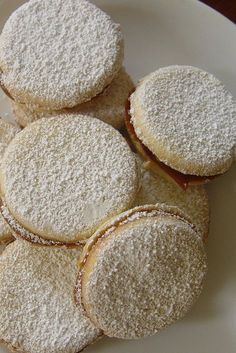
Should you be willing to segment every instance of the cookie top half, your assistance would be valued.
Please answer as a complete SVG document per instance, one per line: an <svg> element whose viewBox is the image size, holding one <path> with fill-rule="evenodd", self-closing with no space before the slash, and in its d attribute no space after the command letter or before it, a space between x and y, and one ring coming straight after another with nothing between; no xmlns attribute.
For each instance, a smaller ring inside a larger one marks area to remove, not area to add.
<svg viewBox="0 0 236 353"><path fill-rule="evenodd" d="M127 339L150 336L184 316L200 294L206 272L206 255L202 241L189 222L175 209L164 206L150 206L138 207L125 213L116 218L110 223L101 227L87 243L80 259L80 272L78 290L82 286L81 294L82 302L90 319L108 336Z"/></svg>
<svg viewBox="0 0 236 353"><path fill-rule="evenodd" d="M66 107L71 107L89 100L101 92L112 80L116 75L121 67L123 58L123 38L120 26L114 23L110 17L94 5L85 0L50 0L32 0L25 3L12 14L4 26L0 39L0 57L1 83L15 100L21 103L31 103L53 109L60 109Z"/></svg>
<svg viewBox="0 0 236 353"><path fill-rule="evenodd" d="M221 82L211 74L194 67L186 66L171 66L160 69L144 78L140 83L131 97L131 120L137 136L148 149L162 162L181 173L200 176L209 176L224 173L233 163L236 143L236 102Z"/></svg>
<svg viewBox="0 0 236 353"><path fill-rule="evenodd" d="M0 178L1 184L1 196L8 209L17 222L27 230L45 239L72 243L90 236L99 225L111 217L129 208L132 204L137 193L139 181L138 171L136 161L127 143L120 133L112 127L97 119L79 115L62 115L57 117L45 118L31 124L18 134L6 149L2 165Z"/></svg>

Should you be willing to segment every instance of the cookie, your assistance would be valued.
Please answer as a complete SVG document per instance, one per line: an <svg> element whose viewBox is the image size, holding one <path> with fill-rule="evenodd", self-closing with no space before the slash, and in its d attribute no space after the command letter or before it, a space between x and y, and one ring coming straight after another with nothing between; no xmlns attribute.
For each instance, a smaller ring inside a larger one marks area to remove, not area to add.
<svg viewBox="0 0 236 353"><path fill-rule="evenodd" d="M42 110L36 110L29 105L12 102L13 106L13 110L17 121L23 128L30 123L43 117L54 116L52 115L67 113L78 113L97 118L111 125L116 129L120 129L124 126L125 114L125 104L131 92L134 88L134 85L131 79L124 69L121 69L118 75L106 89L99 95L88 102L76 106L76 107L59 111Z"/></svg>
<svg viewBox="0 0 236 353"><path fill-rule="evenodd" d="M209 229L209 205L207 191L203 185L195 186L190 186L185 190L181 189L173 183L164 178L145 169L145 163L143 167L141 159L137 157L137 159L141 169L141 187L134 205L141 205L163 203L171 206L175 206L182 210L196 227L203 240L207 240Z"/></svg>
<svg viewBox="0 0 236 353"><path fill-rule="evenodd" d="M0 161L1 161L4 154L4 152L7 146L14 137L20 130L20 128L9 123L0 118ZM12 239L12 233L10 228L4 220L0 213L0 244L6 242L7 242Z"/></svg>
<svg viewBox="0 0 236 353"><path fill-rule="evenodd" d="M35 108L28 104L23 104L13 101L11 102L12 106L12 111L14 115L15 119L19 125L23 128L30 124L31 123L38 120L42 118L51 117L55 116L56 115L66 114L70 111L69 109L53 110L45 110L41 109L35 110Z"/></svg>
<svg viewBox="0 0 236 353"><path fill-rule="evenodd" d="M88 316L94 324L98 327L108 336L126 339L132 339L152 335L183 317L189 310L200 294L207 269L206 256L203 243L192 225L184 218L182 213L176 209L162 205L157 206L141 206L128 211L115 218L109 223L102 226L86 244L81 257L79 265L80 270L77 285L78 292L77 301L81 300Z"/></svg>
<svg viewBox="0 0 236 353"><path fill-rule="evenodd" d="M123 37L121 32L120 25L114 23L110 17L94 5L85 0L34 0L30 0L17 9L6 22L0 37L0 56L1 84L14 100L20 103L25 103L56 110L74 106L89 100L104 90L112 81L122 66L123 56Z"/></svg>
<svg viewBox="0 0 236 353"><path fill-rule="evenodd" d="M100 337L102 332L95 327L84 314L82 306L74 303L73 290L77 272L77 260L81 253L81 248L72 249L58 248L48 248L35 246L25 241L16 240L5 249L0 259L0 342L4 343L13 351L32 353L56 353L60 352L77 353Z"/></svg>
<svg viewBox="0 0 236 353"><path fill-rule="evenodd" d="M159 170L167 174L181 186L185 188L190 184L197 184L206 182L218 175L225 173L231 165L234 159L234 153L236 142L236 103L234 99L221 82L212 75L197 68L188 66L170 66L158 70L142 79L137 88L130 98L130 110L127 119L127 125L133 140L144 158L149 161L150 167L159 172Z"/></svg>
<svg viewBox="0 0 236 353"><path fill-rule="evenodd" d="M97 119L79 115L63 115L59 117L45 118L32 123L19 133L6 149L0 173L1 196L4 205L13 218L16 224L15 228L21 233L21 227L26 231L19 235L30 240L29 232L35 240L35 236L47 241L71 245L92 235L96 228L110 218L131 207L136 197L139 185L138 167L134 156L122 135L112 127ZM7 212L3 212L5 219L12 225Z"/></svg>

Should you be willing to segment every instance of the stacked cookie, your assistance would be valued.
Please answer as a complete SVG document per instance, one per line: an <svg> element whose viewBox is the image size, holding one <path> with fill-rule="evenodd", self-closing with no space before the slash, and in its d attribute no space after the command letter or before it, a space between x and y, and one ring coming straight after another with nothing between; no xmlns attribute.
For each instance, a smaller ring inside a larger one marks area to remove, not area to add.
<svg viewBox="0 0 236 353"><path fill-rule="evenodd" d="M189 185L203 184L226 172L234 161L236 153L236 124L235 120L236 110L235 100L222 83L211 74L194 67L186 66L172 66L162 68L142 79L137 88L130 98L130 106L126 119L126 125L133 142L146 162L146 167L164 175L177 183L180 187L185 188Z"/></svg>
<svg viewBox="0 0 236 353"><path fill-rule="evenodd" d="M211 75L197 68L178 66L161 69L143 79L134 91L132 82L122 66L123 54L123 41L119 25L114 24L110 17L86 0L50 1L30 0L13 14L7 22L0 37L0 63L2 88L12 98L15 115L23 130L0 121L2 148L0 176L1 210L5 229L0 236L0 244L15 240L7 246L0 257L0 341L11 349L26 353L55 353L60 352L77 353L104 335L125 339L134 339L152 335L182 318L190 309L201 293L207 270L205 243L208 235L209 217L208 197L203 183L225 172L233 162L236 142L235 101L220 82ZM120 131L125 119L127 129Z"/></svg>
<svg viewBox="0 0 236 353"><path fill-rule="evenodd" d="M124 103L133 87L131 79L122 67L123 55L123 37L119 25L115 24L108 15L86 0L50 1L52 2L36 0L28 2L19 8L8 20L2 32L0 40L0 58L1 80L2 87L13 100L13 107L18 123L24 127L29 123L41 117L61 114L79 112L86 115L95 116L117 128L121 128L124 121Z"/></svg>

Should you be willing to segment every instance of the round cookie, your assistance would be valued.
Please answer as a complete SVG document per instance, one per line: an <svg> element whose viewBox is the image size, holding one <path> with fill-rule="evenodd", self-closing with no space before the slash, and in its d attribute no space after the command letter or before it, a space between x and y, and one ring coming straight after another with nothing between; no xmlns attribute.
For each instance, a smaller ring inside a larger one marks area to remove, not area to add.
<svg viewBox="0 0 236 353"><path fill-rule="evenodd" d="M207 268L205 251L203 243L191 224L184 218L182 213L175 208L161 205L157 206L141 206L128 211L117 217L107 224L100 228L86 244L80 259L80 269L77 286L78 290L82 288L77 297L78 303L81 299L88 316L97 327L101 328L105 335L118 338L131 339L152 335L183 317L195 302L201 291Z"/></svg>
<svg viewBox="0 0 236 353"><path fill-rule="evenodd" d="M207 239L209 228L209 205L207 192L204 186L201 185L197 186L189 186L188 190L183 190L171 182L162 177L155 174L150 171L145 169L145 165L143 166L140 158L137 158L141 171L141 186L135 204L136 206L150 204L163 203L171 206L175 206L182 210L196 227L203 240Z"/></svg>
<svg viewBox="0 0 236 353"><path fill-rule="evenodd" d="M55 117L42 119L31 124L19 133L6 149L0 173L1 194L3 203L18 225L27 231L45 240L71 245L92 235L96 228L111 217L131 207L137 194L139 183L138 167L134 156L122 135L112 127L95 118L79 115L63 115Z"/></svg>
<svg viewBox="0 0 236 353"><path fill-rule="evenodd" d="M14 137L20 130L17 126L14 126L14 125L7 122L0 118L0 161L2 160L4 153L5 150L7 146ZM0 215L0 244L3 243L7 242L13 238L12 233L10 228L4 220L1 214Z"/></svg>
<svg viewBox="0 0 236 353"><path fill-rule="evenodd" d="M1 82L4 88L15 101L22 103L28 103L53 109L61 109L67 107L71 107L89 100L101 92L109 85L120 69L123 61L123 38L119 24L114 23L110 17L89 1L83 0L31 0L21 6L10 16L3 29L0 39L0 56Z"/></svg>
<svg viewBox="0 0 236 353"><path fill-rule="evenodd" d="M234 151L236 143L236 102L221 82L212 75L197 68L188 66L170 66L158 70L141 80L136 90L130 97L130 122L134 131L133 137L146 149L147 159L162 163L164 167L169 168L168 174L180 173L179 177L186 178L186 183L196 182L201 183L219 174L226 172L234 160Z"/></svg>
<svg viewBox="0 0 236 353"><path fill-rule="evenodd" d="M30 353L56 353L60 352L77 353L96 340L101 335L101 331L95 327L84 314L82 306L74 303L73 291L77 273L77 260L81 253L81 248L71 249L38 247L24 241L16 240L5 249L0 259L0 341L8 346L11 350Z"/></svg>
<svg viewBox="0 0 236 353"><path fill-rule="evenodd" d="M47 117L61 113L78 113L97 118L113 126L114 128L119 129L124 126L125 114L125 104L131 92L134 88L134 85L131 79L124 69L121 69L118 75L106 89L99 95L88 102L78 105L74 108L61 110L62 111L35 110L32 106L25 104L20 104L12 101L13 109L17 122L24 127L30 123L43 117Z"/></svg>

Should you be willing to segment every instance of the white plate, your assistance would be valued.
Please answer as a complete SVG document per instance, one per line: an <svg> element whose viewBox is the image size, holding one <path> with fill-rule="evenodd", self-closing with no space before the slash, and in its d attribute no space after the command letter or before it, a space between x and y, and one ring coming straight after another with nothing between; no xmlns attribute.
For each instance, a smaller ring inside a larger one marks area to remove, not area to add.
<svg viewBox="0 0 236 353"><path fill-rule="evenodd" d="M211 72L221 79L236 97L236 28L232 23L214 11L197 1L188 0L98 0L95 2L114 17L114 19L122 24L126 41L126 67L133 77L137 79L161 66L166 66L172 64L188 64L200 67ZM211 231L208 245L209 263L209 273L204 291L194 308L183 320L153 337L136 341L126 341L107 339L102 340L87 350L86 353L158 353L234 353L236 349L236 204L236 169L234 165L225 176L217 179L209 185L210 198L212 213ZM8 16L22 1L6 0L0 0L0 28ZM7 111L7 99L0 103L0 115ZM9 351L0 348L0 353Z"/></svg>

